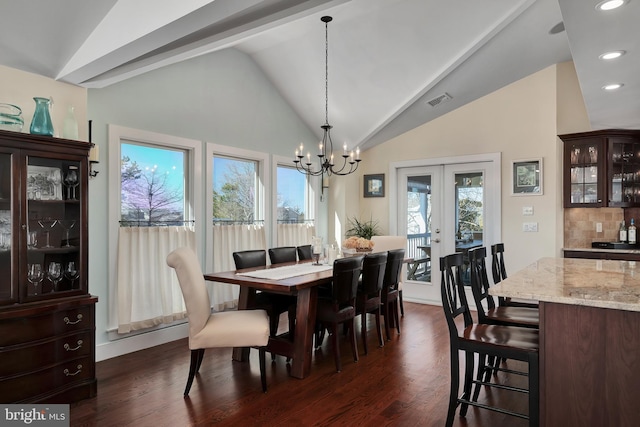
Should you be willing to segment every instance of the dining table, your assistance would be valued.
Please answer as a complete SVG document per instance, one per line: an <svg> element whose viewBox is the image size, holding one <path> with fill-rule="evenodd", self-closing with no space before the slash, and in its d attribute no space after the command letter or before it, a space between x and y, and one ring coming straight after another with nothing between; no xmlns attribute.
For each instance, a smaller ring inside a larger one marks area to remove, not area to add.
<svg viewBox="0 0 640 427"><path fill-rule="evenodd" d="M540 326L540 426L636 426L640 417L640 406L636 397L640 386L640 262L609 260L558 258L542 258L520 270L510 273L508 277L490 288L490 294L501 297L535 300L539 302Z"/></svg>
<svg viewBox="0 0 640 427"><path fill-rule="evenodd" d="M332 265L323 264L315 265L309 260L295 263L288 263L236 270L204 274L204 280L239 285L240 287L238 309L242 310L251 308L251 302L257 291L265 291L279 294L295 296L297 301L295 331L270 337L267 347L267 351L291 358L290 376L302 379L310 376L318 290L318 286L330 284L333 276ZM249 348L233 348L233 360L248 362L249 354Z"/></svg>

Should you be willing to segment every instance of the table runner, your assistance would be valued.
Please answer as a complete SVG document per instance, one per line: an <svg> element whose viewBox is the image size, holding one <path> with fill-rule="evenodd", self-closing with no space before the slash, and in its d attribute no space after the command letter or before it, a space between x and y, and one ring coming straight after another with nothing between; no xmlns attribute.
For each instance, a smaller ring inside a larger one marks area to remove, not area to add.
<svg viewBox="0 0 640 427"><path fill-rule="evenodd" d="M237 273L237 275L264 279L279 280L314 273L333 269L333 265L314 265L310 263L304 263L302 264L290 265L279 267L251 271L249 272Z"/></svg>

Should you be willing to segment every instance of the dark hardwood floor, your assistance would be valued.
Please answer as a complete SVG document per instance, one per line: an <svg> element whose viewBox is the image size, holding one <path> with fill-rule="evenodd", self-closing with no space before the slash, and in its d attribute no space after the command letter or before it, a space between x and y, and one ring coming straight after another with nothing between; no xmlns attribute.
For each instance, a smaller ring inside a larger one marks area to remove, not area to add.
<svg viewBox="0 0 640 427"><path fill-rule="evenodd" d="M268 393L261 393L257 352L252 349L250 364L231 361L231 349L207 350L199 375L195 380L188 398L182 398L191 357L185 339L97 363L98 397L71 405L71 426L209 426L296 426L359 425L444 426L449 394L449 340L442 307L405 303L405 317L401 319L402 333L378 349L375 331L368 332L369 355L362 354L359 320L357 324L360 361L354 364L347 340L341 340L343 371L337 374L328 338L314 356L311 376L303 380L288 377L286 360L279 356L274 363L267 362ZM454 426L526 427L526 421L485 410L470 408L465 419L456 414ZM480 401L496 403L521 412L527 412L527 395L493 389L481 391ZM498 381L526 386L526 378L504 375ZM524 368L516 362L509 361L508 367ZM375 324L372 316L367 324Z"/></svg>

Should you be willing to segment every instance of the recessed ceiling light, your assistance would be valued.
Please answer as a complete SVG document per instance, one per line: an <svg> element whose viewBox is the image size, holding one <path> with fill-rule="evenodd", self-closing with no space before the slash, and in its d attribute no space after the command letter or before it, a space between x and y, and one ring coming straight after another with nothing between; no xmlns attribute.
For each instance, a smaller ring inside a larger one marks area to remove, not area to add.
<svg viewBox="0 0 640 427"><path fill-rule="evenodd" d="M626 0L606 0L601 2L596 5L596 9L599 10L605 11L615 9L625 4Z"/></svg>
<svg viewBox="0 0 640 427"><path fill-rule="evenodd" d="M624 85L621 83L611 83L613 84L608 84L604 86L603 85L603 89L609 91L616 90L622 87Z"/></svg>
<svg viewBox="0 0 640 427"><path fill-rule="evenodd" d="M605 60L609 60L618 58L626 53L626 51L622 50L616 50L618 51L613 51L607 52L599 56L600 59Z"/></svg>

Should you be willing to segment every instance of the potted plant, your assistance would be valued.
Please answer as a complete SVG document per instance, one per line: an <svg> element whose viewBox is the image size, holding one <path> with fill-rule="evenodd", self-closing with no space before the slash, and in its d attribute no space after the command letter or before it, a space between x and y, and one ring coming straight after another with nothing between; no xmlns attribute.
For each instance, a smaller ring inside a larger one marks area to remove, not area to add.
<svg viewBox="0 0 640 427"><path fill-rule="evenodd" d="M368 221L361 221L356 218L348 219L350 228L345 233L347 238L343 243L343 253L356 252L370 252L375 244L370 240L372 236L379 234L378 224L371 219Z"/></svg>

